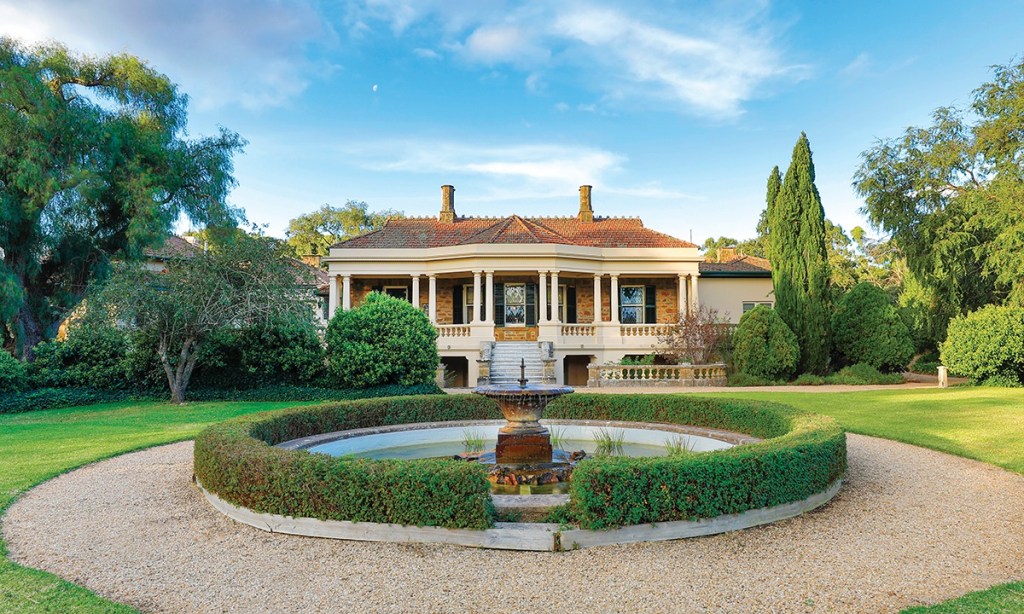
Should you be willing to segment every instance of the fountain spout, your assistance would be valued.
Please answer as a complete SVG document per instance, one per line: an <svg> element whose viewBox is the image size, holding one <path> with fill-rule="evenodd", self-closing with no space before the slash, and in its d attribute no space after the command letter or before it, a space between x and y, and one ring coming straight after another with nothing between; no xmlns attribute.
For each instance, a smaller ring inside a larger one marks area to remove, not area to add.
<svg viewBox="0 0 1024 614"><path fill-rule="evenodd" d="M528 381L525 377L525 358L521 358L521 376L519 382L520 388L525 388Z"/></svg>

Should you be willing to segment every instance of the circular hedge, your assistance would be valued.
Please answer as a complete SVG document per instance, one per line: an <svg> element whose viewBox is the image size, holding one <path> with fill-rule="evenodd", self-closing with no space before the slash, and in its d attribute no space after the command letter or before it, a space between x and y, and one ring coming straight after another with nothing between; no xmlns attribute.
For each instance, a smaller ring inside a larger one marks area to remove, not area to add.
<svg viewBox="0 0 1024 614"><path fill-rule="evenodd" d="M407 423L501 418L496 403L474 395L434 395L360 400L256 414L212 426L195 438L195 473L204 488L231 503L257 512L318 519L484 529L494 524L494 512L484 465L448 460L385 460L349 459L274 447L284 441L335 431ZM765 440L719 451L674 457L642 458L590 458L579 463L573 472L567 516L586 529L713 517L801 500L825 490L846 471L845 433L834 419L774 403L683 395L601 395L573 394L548 405L546 417L556 419L639 421L690 425L745 433Z"/></svg>

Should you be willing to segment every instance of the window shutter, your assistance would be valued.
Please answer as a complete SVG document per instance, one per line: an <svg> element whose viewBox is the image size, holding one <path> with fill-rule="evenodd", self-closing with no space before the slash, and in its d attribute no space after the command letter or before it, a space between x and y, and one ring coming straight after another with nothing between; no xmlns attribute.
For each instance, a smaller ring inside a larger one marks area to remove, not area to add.
<svg viewBox="0 0 1024 614"><path fill-rule="evenodd" d="M496 283L494 285L494 305L495 327L504 327L505 323L504 292L504 284Z"/></svg>
<svg viewBox="0 0 1024 614"><path fill-rule="evenodd" d="M454 285L452 290L453 296L453 305L452 309L453 319L453 324L463 324L463 289L461 285L458 284Z"/></svg>
<svg viewBox="0 0 1024 614"><path fill-rule="evenodd" d="M565 300L566 310L566 324L573 324L577 323L576 287L573 285L566 285L566 292Z"/></svg>
<svg viewBox="0 0 1024 614"><path fill-rule="evenodd" d="M656 286L649 285L645 287L644 298L645 302L644 309L644 323L651 324L657 323L656 302Z"/></svg>
<svg viewBox="0 0 1024 614"><path fill-rule="evenodd" d="M525 311L526 326L537 326L537 284L526 284Z"/></svg>

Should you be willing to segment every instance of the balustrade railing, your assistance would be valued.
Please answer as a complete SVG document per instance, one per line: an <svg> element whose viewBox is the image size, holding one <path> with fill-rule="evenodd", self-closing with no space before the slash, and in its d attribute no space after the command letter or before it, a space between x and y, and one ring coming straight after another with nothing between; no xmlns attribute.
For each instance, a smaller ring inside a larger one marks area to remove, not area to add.
<svg viewBox="0 0 1024 614"><path fill-rule="evenodd" d="M569 324L561 326L561 336L580 336L591 337L595 336L596 328L593 324Z"/></svg>
<svg viewBox="0 0 1024 614"><path fill-rule="evenodd" d="M667 336L673 327L673 324L625 324L620 326L620 335L624 337L658 337Z"/></svg>
<svg viewBox="0 0 1024 614"><path fill-rule="evenodd" d="M435 326L438 331L438 336L442 338L451 337L471 337L471 329L469 325L448 325L436 324Z"/></svg>
<svg viewBox="0 0 1024 614"><path fill-rule="evenodd" d="M698 365L595 365L588 365L589 375L588 387L621 387L662 386L695 387L726 386L727 381L726 366L722 364Z"/></svg>

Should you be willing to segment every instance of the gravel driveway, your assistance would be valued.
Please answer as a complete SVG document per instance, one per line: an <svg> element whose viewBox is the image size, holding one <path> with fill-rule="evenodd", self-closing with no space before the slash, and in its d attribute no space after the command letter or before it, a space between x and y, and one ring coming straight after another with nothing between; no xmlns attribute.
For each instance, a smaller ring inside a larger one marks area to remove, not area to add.
<svg viewBox="0 0 1024 614"><path fill-rule="evenodd" d="M271 534L231 521L214 511L191 482L192 442L163 446L95 464L42 484L12 506L2 521L12 560L50 571L105 596L150 611L195 612L334 611L480 612L577 611L661 612L776 611L894 611L910 605L935 602L1024 576L1024 478L985 464L885 440L849 435L849 478L838 496L825 507L797 518L740 532L682 541L607 547L564 553L530 553L476 550L452 546L356 543Z"/></svg>

